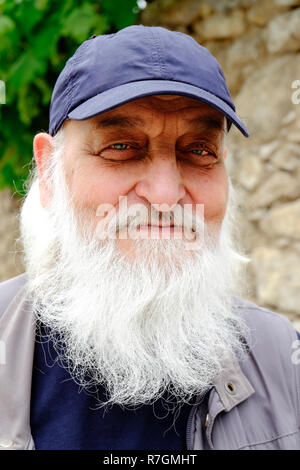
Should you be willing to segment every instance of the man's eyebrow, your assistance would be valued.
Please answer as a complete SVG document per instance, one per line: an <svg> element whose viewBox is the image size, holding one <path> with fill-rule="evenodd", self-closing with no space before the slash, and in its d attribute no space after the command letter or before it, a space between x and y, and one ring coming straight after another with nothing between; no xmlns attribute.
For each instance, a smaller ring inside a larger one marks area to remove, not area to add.
<svg viewBox="0 0 300 470"><path fill-rule="evenodd" d="M141 118L137 117L130 117L122 115L115 115L113 116L109 116L105 118L100 120L95 124L95 128L98 129L111 128L115 127L126 128L130 128L138 126L142 126L145 124L143 120Z"/></svg>
<svg viewBox="0 0 300 470"><path fill-rule="evenodd" d="M200 116L196 118L190 119L188 121L189 123L201 128L201 127L205 129L210 129L219 130L224 132L225 131L224 126L224 118L219 118L207 115L203 115L205 116Z"/></svg>
<svg viewBox="0 0 300 470"><path fill-rule="evenodd" d="M117 114L119 115L108 116L100 120L95 123L95 129L99 129L119 127L125 129L141 126L145 126L145 121L139 117L131 117ZM192 119L186 120L191 124L201 128L208 129L212 129L222 131L224 131L224 119L208 115L202 115Z"/></svg>

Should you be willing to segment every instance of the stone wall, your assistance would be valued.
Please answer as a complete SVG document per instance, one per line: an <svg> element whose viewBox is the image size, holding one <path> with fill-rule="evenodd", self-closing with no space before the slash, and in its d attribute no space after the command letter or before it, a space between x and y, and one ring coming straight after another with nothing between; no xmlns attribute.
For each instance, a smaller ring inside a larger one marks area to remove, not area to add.
<svg viewBox="0 0 300 470"><path fill-rule="evenodd" d="M156 0L143 11L141 22L146 25L158 25L189 34L213 53L222 66L239 115L249 129L251 137L247 140L234 129L230 132L228 141L229 149L228 167L234 184L238 186L241 194L242 238L247 253L252 259L248 269L250 289L248 298L264 306L285 314L300 327L300 88L293 90L292 85L295 80L300 80L300 0ZM292 93L298 98L299 104L293 103Z"/></svg>
<svg viewBox="0 0 300 470"><path fill-rule="evenodd" d="M233 181L239 188L241 196L242 236L244 246L252 260L248 269L249 286L249 299L286 315L300 327L300 131L300 104L294 104L291 97L296 91L291 84L300 78L300 0L156 0L143 11L140 22L147 25L160 25L190 34L213 53L222 65L239 114L251 133L251 139L245 139L234 129L230 130L228 167ZM0 240L0 280L6 279L22 271L20 265L13 252L17 229L15 216L17 205L8 191L0 193L0 215L1 219Z"/></svg>

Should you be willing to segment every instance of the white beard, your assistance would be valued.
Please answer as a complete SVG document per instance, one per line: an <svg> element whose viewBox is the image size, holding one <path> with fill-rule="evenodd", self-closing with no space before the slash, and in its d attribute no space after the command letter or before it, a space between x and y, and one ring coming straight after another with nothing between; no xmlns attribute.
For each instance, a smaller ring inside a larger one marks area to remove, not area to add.
<svg viewBox="0 0 300 470"><path fill-rule="evenodd" d="M53 179L54 193L51 206L46 210L40 205L38 181L34 180L21 212L21 239L24 246L26 270L29 278L28 294L32 300L36 317L48 328L56 349L75 381L85 388L102 384L108 392L108 400L98 405L117 404L130 406L153 402L167 392L177 403L181 403L202 392L222 370L222 358L231 351L243 357L241 337L247 330L243 320L232 307L232 295L237 289L237 266L246 260L233 249L229 218L225 217L221 230L216 238L205 234L205 244L201 250L189 252L183 249L183 240L134 240L135 248L142 255L131 261L124 258L113 240L101 242L92 234L90 214L82 214L80 223L67 190L62 167L62 146L53 157L56 162Z"/></svg>

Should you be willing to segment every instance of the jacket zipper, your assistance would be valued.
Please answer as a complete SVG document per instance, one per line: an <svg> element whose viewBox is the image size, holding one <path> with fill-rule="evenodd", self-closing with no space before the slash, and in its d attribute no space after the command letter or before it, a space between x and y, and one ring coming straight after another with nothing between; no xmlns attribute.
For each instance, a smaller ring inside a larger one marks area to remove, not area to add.
<svg viewBox="0 0 300 470"><path fill-rule="evenodd" d="M193 432L192 429L192 423L194 419L195 413L196 413L198 408L202 403L206 395L213 387L214 386L211 386L206 390L197 398L197 402L193 405L189 415L188 418L186 432L186 440L187 450L193 450L192 441L191 437Z"/></svg>

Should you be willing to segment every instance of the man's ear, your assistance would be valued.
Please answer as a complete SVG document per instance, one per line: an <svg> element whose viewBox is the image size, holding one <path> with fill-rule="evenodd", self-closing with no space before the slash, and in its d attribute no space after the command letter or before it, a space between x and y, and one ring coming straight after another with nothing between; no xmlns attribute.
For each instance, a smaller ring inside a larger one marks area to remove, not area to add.
<svg viewBox="0 0 300 470"><path fill-rule="evenodd" d="M33 143L34 156L36 163L38 171L39 185L40 197L40 201L43 207L47 206L52 195L50 184L48 184L45 175L45 170L48 166L49 160L54 149L53 140L52 136L46 133L40 133L35 136Z"/></svg>

